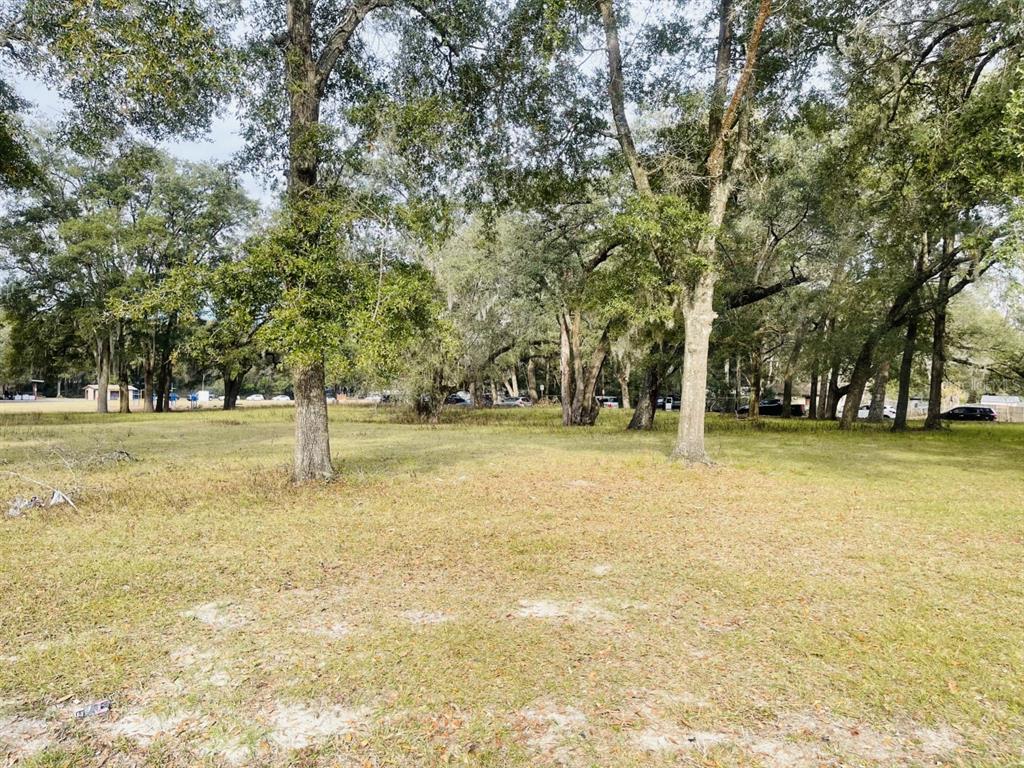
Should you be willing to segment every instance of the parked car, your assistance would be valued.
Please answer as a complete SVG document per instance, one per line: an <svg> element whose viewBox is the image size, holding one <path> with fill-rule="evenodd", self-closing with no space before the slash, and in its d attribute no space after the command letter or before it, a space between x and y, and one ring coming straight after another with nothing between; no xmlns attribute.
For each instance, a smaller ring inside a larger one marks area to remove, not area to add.
<svg viewBox="0 0 1024 768"><path fill-rule="evenodd" d="M292 398L286 394L278 394L271 398L272 401L291 402Z"/></svg>
<svg viewBox="0 0 1024 768"><path fill-rule="evenodd" d="M256 394L251 394L244 399L247 401L262 401L265 399L263 394L255 393Z"/></svg>
<svg viewBox="0 0 1024 768"><path fill-rule="evenodd" d="M449 395L445 398L444 403L447 406L468 407L472 405L472 399L467 393L457 392Z"/></svg>
<svg viewBox="0 0 1024 768"><path fill-rule="evenodd" d="M599 402L601 407L604 408L619 409L619 404L618 399L612 396L596 396L596 400Z"/></svg>
<svg viewBox="0 0 1024 768"><path fill-rule="evenodd" d="M896 415L896 409L887 405L883 407L883 419L894 419ZM857 416L861 419L865 419L869 417L870 408L868 405L864 405L859 408Z"/></svg>
<svg viewBox="0 0 1024 768"><path fill-rule="evenodd" d="M945 420L974 421L984 421L993 422L997 420L996 412L991 408L984 406L959 406L940 414L940 417Z"/></svg>
<svg viewBox="0 0 1024 768"><path fill-rule="evenodd" d="M758 405L758 415L763 416L782 416L784 412L782 398L771 398L769 399L761 400ZM790 403L790 415L793 417L803 417L805 414L803 404L794 404ZM737 415L749 415L750 410L749 405L743 405L736 410Z"/></svg>
<svg viewBox="0 0 1024 768"><path fill-rule="evenodd" d="M495 407L530 407L532 404L528 397L518 396L502 398L499 401L495 403Z"/></svg>

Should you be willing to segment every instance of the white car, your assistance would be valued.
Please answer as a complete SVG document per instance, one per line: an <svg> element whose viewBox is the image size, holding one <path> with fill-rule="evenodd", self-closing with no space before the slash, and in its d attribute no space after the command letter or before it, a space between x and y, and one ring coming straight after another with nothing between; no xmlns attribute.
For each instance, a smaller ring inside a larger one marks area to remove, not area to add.
<svg viewBox="0 0 1024 768"><path fill-rule="evenodd" d="M883 419L894 419L896 416L896 409L891 406L886 405L883 409ZM869 406L864 405L859 408L857 416L861 419L865 419L868 418L870 410Z"/></svg>
<svg viewBox="0 0 1024 768"><path fill-rule="evenodd" d="M272 397L271 399L274 401L291 402L292 398L286 394L280 394Z"/></svg>
<svg viewBox="0 0 1024 768"><path fill-rule="evenodd" d="M245 398L246 401L262 401L265 399L263 394L256 393L250 395Z"/></svg>

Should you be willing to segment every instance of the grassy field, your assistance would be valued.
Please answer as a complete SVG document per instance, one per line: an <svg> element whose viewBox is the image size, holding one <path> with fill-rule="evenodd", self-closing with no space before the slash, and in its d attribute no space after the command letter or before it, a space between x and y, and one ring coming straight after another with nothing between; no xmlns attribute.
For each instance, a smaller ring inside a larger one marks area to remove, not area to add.
<svg viewBox="0 0 1024 768"><path fill-rule="evenodd" d="M332 409L332 443L342 477L335 483L295 488L287 482L292 410L264 409L160 415L2 414L0 426L0 501L37 492L27 478L68 490L78 507L36 508L0 523L0 760L24 766L436 766L1020 766L1024 759L1024 428L963 425L942 434L835 431L832 425L711 421L708 444L720 465L689 470L667 462L675 421L663 414L653 434L624 433L625 414L606 412L593 430L562 430L555 410L455 414L438 429L406 424L386 412L353 407ZM113 701L111 714L77 721L73 711L98 698Z"/></svg>

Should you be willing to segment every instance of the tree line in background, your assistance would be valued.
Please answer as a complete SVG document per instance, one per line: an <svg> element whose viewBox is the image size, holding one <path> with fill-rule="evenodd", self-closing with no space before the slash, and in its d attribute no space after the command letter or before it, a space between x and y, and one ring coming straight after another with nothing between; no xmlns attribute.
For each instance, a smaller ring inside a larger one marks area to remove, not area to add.
<svg viewBox="0 0 1024 768"><path fill-rule="evenodd" d="M451 392L527 388L531 399L558 395L565 425L593 425L608 387L634 408L630 428L650 429L660 395L678 395L680 415L675 457L705 462L704 412L749 400L750 413L778 381L785 415L794 395L807 393L809 414L851 428L867 395L878 418L892 381L897 391L895 429L905 428L912 390L927 390L927 427L938 427L943 382L959 377L970 392L1024 389L1024 314L1019 293L1024 216L1024 16L1018 0L722 1L628 6L616 1L522 0L503 5L472 0L248 0L232 15L216 0L158 3L37 0L12 4L0 18L0 49L8 71L40 75L69 105L60 126L29 127L11 80L0 81L0 146L7 211L2 224L4 361L12 376L58 378L89 369L98 384L142 382L142 408L166 408L175 371L222 377L227 408L237 399L246 373L278 364L289 372L296 403L295 477L302 480L332 475L325 394L328 384L401 391L425 419L434 420ZM240 119L246 147L229 167L182 164L153 147L168 136L200 136L229 103ZM240 169L283 181L278 206L263 213L238 185Z"/></svg>

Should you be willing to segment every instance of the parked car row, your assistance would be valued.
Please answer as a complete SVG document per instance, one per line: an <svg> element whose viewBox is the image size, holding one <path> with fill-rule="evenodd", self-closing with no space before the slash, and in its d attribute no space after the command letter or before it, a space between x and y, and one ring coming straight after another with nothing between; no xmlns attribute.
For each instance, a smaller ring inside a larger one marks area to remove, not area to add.
<svg viewBox="0 0 1024 768"><path fill-rule="evenodd" d="M496 402L488 395L483 398L483 405L487 407L531 407L533 404L529 397L523 396L518 396L499 398ZM473 397L467 392L461 391L448 395L443 403L447 406L464 407L469 407L473 405Z"/></svg>
<svg viewBox="0 0 1024 768"><path fill-rule="evenodd" d="M996 411L988 406L967 405L956 407L940 414L943 420L958 421L982 421L993 422L997 421ZM494 402L488 394L483 397L483 405L488 407L513 408L529 407L533 404L528 396L503 397ZM782 398L770 398L759 401L758 412L760 416L783 416L783 407ZM461 391L446 396L445 406L468 407L473 405L473 399L469 392ZM619 409L619 400L613 396L597 396L596 399L602 408ZM659 397L657 401L658 409L672 410L677 399L671 397ZM793 402L790 406L790 415L797 418L805 416L805 405ZM883 409L883 418L889 420L895 419L896 411L892 406L886 405ZM280 394L270 397L273 402L291 402L292 398L287 394ZM258 402L266 400L262 393L255 393L245 397L245 401ZM870 408L867 404L858 409L858 418L865 419L869 417ZM736 409L735 413L740 416L750 415L750 405L743 405ZM373 402L387 401L392 398L378 395ZM171 401L178 400L177 393L171 393Z"/></svg>

